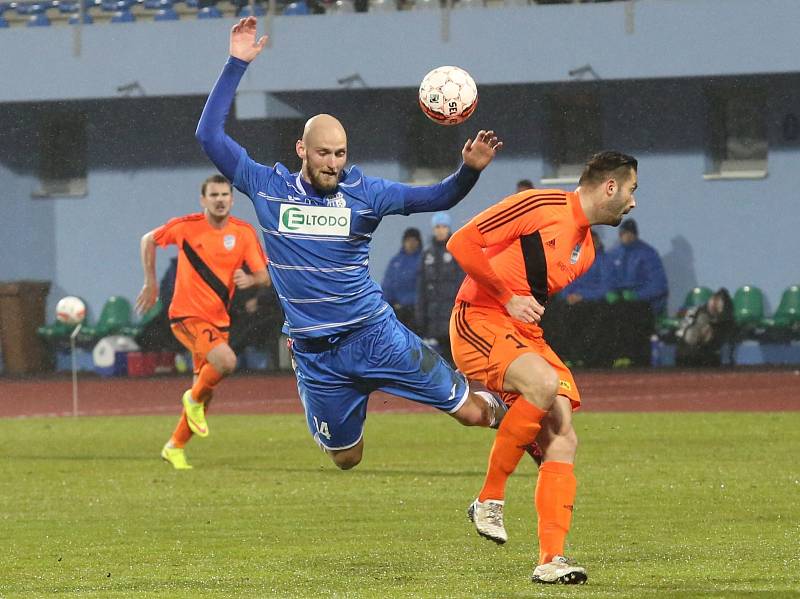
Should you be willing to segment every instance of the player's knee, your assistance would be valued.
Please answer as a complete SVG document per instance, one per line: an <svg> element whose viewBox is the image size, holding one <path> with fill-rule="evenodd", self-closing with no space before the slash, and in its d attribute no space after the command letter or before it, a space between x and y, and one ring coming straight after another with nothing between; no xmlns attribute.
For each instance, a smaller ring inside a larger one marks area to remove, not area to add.
<svg viewBox="0 0 800 599"><path fill-rule="evenodd" d="M226 355L219 361L218 368L219 372L224 376L228 376L234 372L236 368L237 362L236 356L231 351L231 355Z"/></svg>
<svg viewBox="0 0 800 599"><path fill-rule="evenodd" d="M558 392L559 386L559 379L555 370L547 364L538 365L532 369L524 382L520 391L525 399L545 409L549 409L552 405Z"/></svg>
<svg viewBox="0 0 800 599"><path fill-rule="evenodd" d="M353 468L361 462L362 458L362 452L360 447L356 448L351 448L350 450L334 451L330 451L328 452L336 466L342 470L348 470Z"/></svg>

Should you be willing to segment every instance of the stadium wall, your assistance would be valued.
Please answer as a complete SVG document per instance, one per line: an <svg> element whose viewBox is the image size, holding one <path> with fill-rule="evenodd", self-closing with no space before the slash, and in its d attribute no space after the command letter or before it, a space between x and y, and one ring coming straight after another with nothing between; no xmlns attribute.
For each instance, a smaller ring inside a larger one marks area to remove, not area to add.
<svg viewBox="0 0 800 599"><path fill-rule="evenodd" d="M800 153L797 140L785 139L780 126L786 114L800 114L800 51L787 23L800 20L800 3L776 0L755 3L737 0L635 3L634 33L625 33L624 3L453 12L450 44L441 43L439 14L357 15L275 19L274 46L246 78L242 88L273 91L302 115L299 119L231 121L230 133L258 160L270 165L279 158L295 169L293 146L304 118L324 109L342 118L351 138L351 159L371 175L402 179L408 174L402 160L409 152L408 123L419 124L413 87L427 67L446 62L460 63L473 71L482 91L478 112L448 148L456 159L462 140L480 127L495 127L507 142L501 156L483 176L469 198L452 212L457 225L509 192L520 177L537 181L546 174L545 102L549 93L592 93L602 97L604 146L626 150L639 156L641 188L635 213L642 236L664 256L672 291L671 310L693 284L735 288L748 282L763 287L773 310L783 289L798 278L792 266L797 250L796 166ZM228 21L85 26L82 56L71 56L73 30L63 26L39 30L12 29L0 32L0 76L16 83L0 88L0 129L5 137L0 152L0 187L6 214L0 228L11 249L0 260L0 279L41 278L53 280L52 302L67 292L82 295L96 313L111 293L134 298L141 284L137 240L148 229L197 207L198 183L212 171L193 137L197 118L226 51ZM708 107L706 89L721 81L744 85L757 83L768 88L769 174L764 180L704 181ZM54 108L70 107L89 114L89 192L86 198L35 199L39 116ZM417 226L428 236L429 217L388 217L373 242L372 271L379 281L407 226ZM350 26L363 33L358 52L335 47L322 55L314 46L334 24L343 40ZM475 20L485 29L487 17L502 34L503 52L487 52L466 35ZM568 69L588 63L603 80L569 80ZM371 88L345 90L334 80L357 71ZM754 21L768 31L753 48L740 48L742 32L752 39ZM234 213L256 224L250 201L239 195ZM617 33L602 48L595 45L596 36L581 35L589 28ZM181 27L182 43L168 47L163 39L167 27ZM326 57L304 62L302 73L280 67L295 61L301 55ZM425 123L413 141L424 146L436 128ZM135 80L142 88L123 98L115 88ZM514 33L523 10L528 33ZM547 51L536 52L537 39L552 42ZM616 240L610 228L601 234L608 246ZM416 32L413 46L403 36L408 29ZM169 261L159 254L159 274ZM382 31L381 44L369 39ZM368 46L370 60L360 60ZM545 58L533 63L531 53ZM312 84L319 91L301 91Z"/></svg>

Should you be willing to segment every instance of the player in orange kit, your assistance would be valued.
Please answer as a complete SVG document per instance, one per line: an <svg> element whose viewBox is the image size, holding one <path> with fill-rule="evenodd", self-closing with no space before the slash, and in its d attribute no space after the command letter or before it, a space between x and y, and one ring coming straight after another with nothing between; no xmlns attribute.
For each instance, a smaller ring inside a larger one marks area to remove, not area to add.
<svg viewBox="0 0 800 599"><path fill-rule="evenodd" d="M585 167L575 192L547 189L521 191L480 213L451 237L447 247L468 275L458 293L450 324L452 351L457 366L468 378L479 380L491 390L501 393L510 408L499 427L490 455L484 486L467 512L480 534L500 544L507 540L503 512L506 482L526 450L537 444L542 454L535 496L538 517L539 559L531 580L542 583L583 584L587 579L586 570L562 554L570 525L577 482L573 470L578 440L572 424L572 412L580 406L580 395L570 371L544 340L539 323L549 297L588 270L595 258L590 227L596 224L619 225L623 216L635 207L634 193L638 184L636 158L617 152L604 152L594 155Z"/></svg>
<svg viewBox="0 0 800 599"><path fill-rule="evenodd" d="M252 226L230 215L233 199L231 183L221 175L213 175L202 182L200 202L203 212L176 218L145 234L141 241L141 258L144 271L144 285L136 301L136 310L142 314L155 304L158 294L155 269L155 246L177 245L179 250L176 284L169 310L172 333L193 355L194 385L182 395L183 410L177 426L161 453L161 457L177 469L190 469L183 449L193 433L205 438L209 433L205 412L217 384L236 368L236 355L227 343L230 320L228 309L235 287L243 289L256 285L269 285L269 278L266 269L266 258ZM246 263L252 274L246 273L242 267Z"/></svg>

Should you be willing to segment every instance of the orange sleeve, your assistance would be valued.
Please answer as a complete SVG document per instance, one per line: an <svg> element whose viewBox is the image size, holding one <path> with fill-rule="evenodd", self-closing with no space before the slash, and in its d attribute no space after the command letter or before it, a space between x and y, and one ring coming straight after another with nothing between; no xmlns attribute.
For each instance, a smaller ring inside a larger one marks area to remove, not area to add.
<svg viewBox="0 0 800 599"><path fill-rule="evenodd" d="M254 273L265 269L268 261L267 258L255 231L250 225L246 225L246 230L247 246L245 254L245 261L249 267L250 271Z"/></svg>
<svg viewBox="0 0 800 599"><path fill-rule="evenodd" d="M513 297L512 293L492 268L483 249L488 245L473 220L452 235L447 244L447 248L461 266L465 273L471 277L499 303L503 306Z"/></svg>
<svg viewBox="0 0 800 599"><path fill-rule="evenodd" d="M155 242L158 246L165 247L169 245L178 243L178 235L181 229L180 225L185 221L184 217L178 217L170 220L166 223L155 230L153 238Z"/></svg>

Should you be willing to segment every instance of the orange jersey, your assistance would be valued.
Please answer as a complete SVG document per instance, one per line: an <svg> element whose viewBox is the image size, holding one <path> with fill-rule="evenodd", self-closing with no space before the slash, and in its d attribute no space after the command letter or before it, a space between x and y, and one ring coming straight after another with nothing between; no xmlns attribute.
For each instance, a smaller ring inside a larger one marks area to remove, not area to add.
<svg viewBox="0 0 800 599"><path fill-rule="evenodd" d="M461 229L455 233L448 244L448 248L468 274L457 295L457 301L502 310L513 295L531 295L542 305L546 304L549 296L557 292L588 270L594 260L595 254L589 223L582 209L577 193L558 190L525 190L509 197L480 213Z"/></svg>
<svg viewBox="0 0 800 599"><path fill-rule="evenodd" d="M265 269L267 260L253 227L245 221L230 216L225 228L215 229L201 212L170 220L154 232L154 242L163 247L172 244L177 245L179 249L176 284L168 315L171 320L192 317L199 318L217 327L228 327L230 323L228 308L234 290L233 273L245 263L254 273Z"/></svg>

